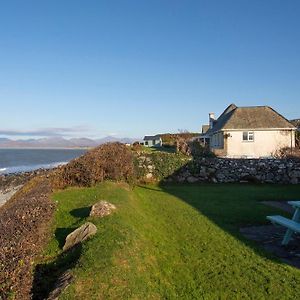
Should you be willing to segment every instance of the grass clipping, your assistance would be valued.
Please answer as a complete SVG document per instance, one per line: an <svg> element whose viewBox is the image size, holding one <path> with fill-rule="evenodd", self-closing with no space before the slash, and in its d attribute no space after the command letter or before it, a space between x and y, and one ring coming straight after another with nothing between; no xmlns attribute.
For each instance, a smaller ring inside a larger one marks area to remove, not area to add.
<svg viewBox="0 0 300 300"><path fill-rule="evenodd" d="M53 183L55 188L64 188L68 186L92 186L105 180L114 180L119 181L124 180L131 183L134 179L134 173L133 155L130 149L121 143L108 143L95 148L84 155L72 161L57 171L53 177Z"/></svg>

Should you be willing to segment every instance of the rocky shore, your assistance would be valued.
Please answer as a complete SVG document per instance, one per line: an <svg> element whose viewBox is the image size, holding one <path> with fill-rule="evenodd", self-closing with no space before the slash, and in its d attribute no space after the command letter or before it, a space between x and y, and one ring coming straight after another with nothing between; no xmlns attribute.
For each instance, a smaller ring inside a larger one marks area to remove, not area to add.
<svg viewBox="0 0 300 300"><path fill-rule="evenodd" d="M35 176L40 175L46 174L50 170L40 169L38 170L34 170L34 171L18 173L8 174L4 174L0 175L0 207L4 204L26 183Z"/></svg>

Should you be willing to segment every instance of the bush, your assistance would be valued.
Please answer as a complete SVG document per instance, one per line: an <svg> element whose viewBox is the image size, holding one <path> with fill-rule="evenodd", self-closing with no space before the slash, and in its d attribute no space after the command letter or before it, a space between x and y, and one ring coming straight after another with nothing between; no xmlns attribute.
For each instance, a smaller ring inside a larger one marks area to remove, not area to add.
<svg viewBox="0 0 300 300"><path fill-rule="evenodd" d="M138 153L138 151L142 151L143 147L139 142L134 142L132 145L132 149L133 151L137 151Z"/></svg>
<svg viewBox="0 0 300 300"><path fill-rule="evenodd" d="M193 158L206 157L215 157L214 153L211 152L208 146L203 146L200 142L196 141L186 141L182 139L179 139L177 142L177 152L180 153L185 154L183 155L193 156Z"/></svg>
<svg viewBox="0 0 300 300"><path fill-rule="evenodd" d="M299 159L300 157L300 150L299 148L295 148L285 147L286 148L282 148L274 152L272 155L274 158L283 159Z"/></svg>
<svg viewBox="0 0 300 300"><path fill-rule="evenodd" d="M134 179L134 169L132 152L124 145L120 143L108 143L95 148L84 155L72 161L57 171L53 179L55 188L63 188L67 186L91 186L105 180L124 180L131 183Z"/></svg>
<svg viewBox="0 0 300 300"><path fill-rule="evenodd" d="M159 179L163 179L168 177L172 175L182 168L182 167L186 165L187 161L188 161L187 158L183 158L181 155L168 153L161 153L157 152L151 154L151 159L154 166L154 174L155 178Z"/></svg>
<svg viewBox="0 0 300 300"><path fill-rule="evenodd" d="M168 133L164 134L159 134L162 139L163 143L163 146L176 146L177 140L180 139L187 141L194 137L200 136L199 135L199 133L195 133L183 132L181 133L172 134Z"/></svg>
<svg viewBox="0 0 300 300"><path fill-rule="evenodd" d="M191 149L191 154L194 158L205 157L215 157L215 155L214 153L210 151L209 146L205 145L204 147L200 142L196 141L192 141L194 142L190 142L189 145Z"/></svg>

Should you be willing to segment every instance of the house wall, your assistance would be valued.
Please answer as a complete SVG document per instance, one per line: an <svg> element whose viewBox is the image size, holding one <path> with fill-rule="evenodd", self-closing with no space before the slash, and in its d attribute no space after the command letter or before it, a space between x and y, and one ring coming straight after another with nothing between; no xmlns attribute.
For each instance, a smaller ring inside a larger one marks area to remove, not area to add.
<svg viewBox="0 0 300 300"><path fill-rule="evenodd" d="M218 149L223 149L224 147L224 139L223 132L220 132L215 134L211 137L210 144L211 148Z"/></svg>
<svg viewBox="0 0 300 300"><path fill-rule="evenodd" d="M146 141L144 141L144 145L147 147L158 147L162 146L162 140L148 140ZM147 144L145 143L147 142Z"/></svg>
<svg viewBox="0 0 300 300"><path fill-rule="evenodd" d="M227 139L227 157L236 158L244 157L251 158L269 157L282 148L289 147L295 147L295 132L288 130L275 130L273 131L254 131L254 141L243 141L243 131L226 131L226 133L231 135Z"/></svg>
<svg viewBox="0 0 300 300"><path fill-rule="evenodd" d="M218 132L211 137L210 142L210 147L212 152L217 156L226 156L227 150L227 144L225 139L224 141L224 133L222 132Z"/></svg>

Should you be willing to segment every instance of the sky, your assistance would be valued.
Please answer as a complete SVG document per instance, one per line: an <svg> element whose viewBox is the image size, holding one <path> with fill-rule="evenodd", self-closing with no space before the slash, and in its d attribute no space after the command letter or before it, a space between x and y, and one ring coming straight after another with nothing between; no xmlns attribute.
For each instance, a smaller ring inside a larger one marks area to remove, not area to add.
<svg viewBox="0 0 300 300"><path fill-rule="evenodd" d="M201 125L207 123L209 112L215 112L217 116L232 102L238 106L269 105L289 119L300 118L300 1L296 0L194 0L86 0L0 1L0 137L20 138L52 136L100 138L109 135L139 138L145 135L186 130L193 132L200 131Z"/></svg>

